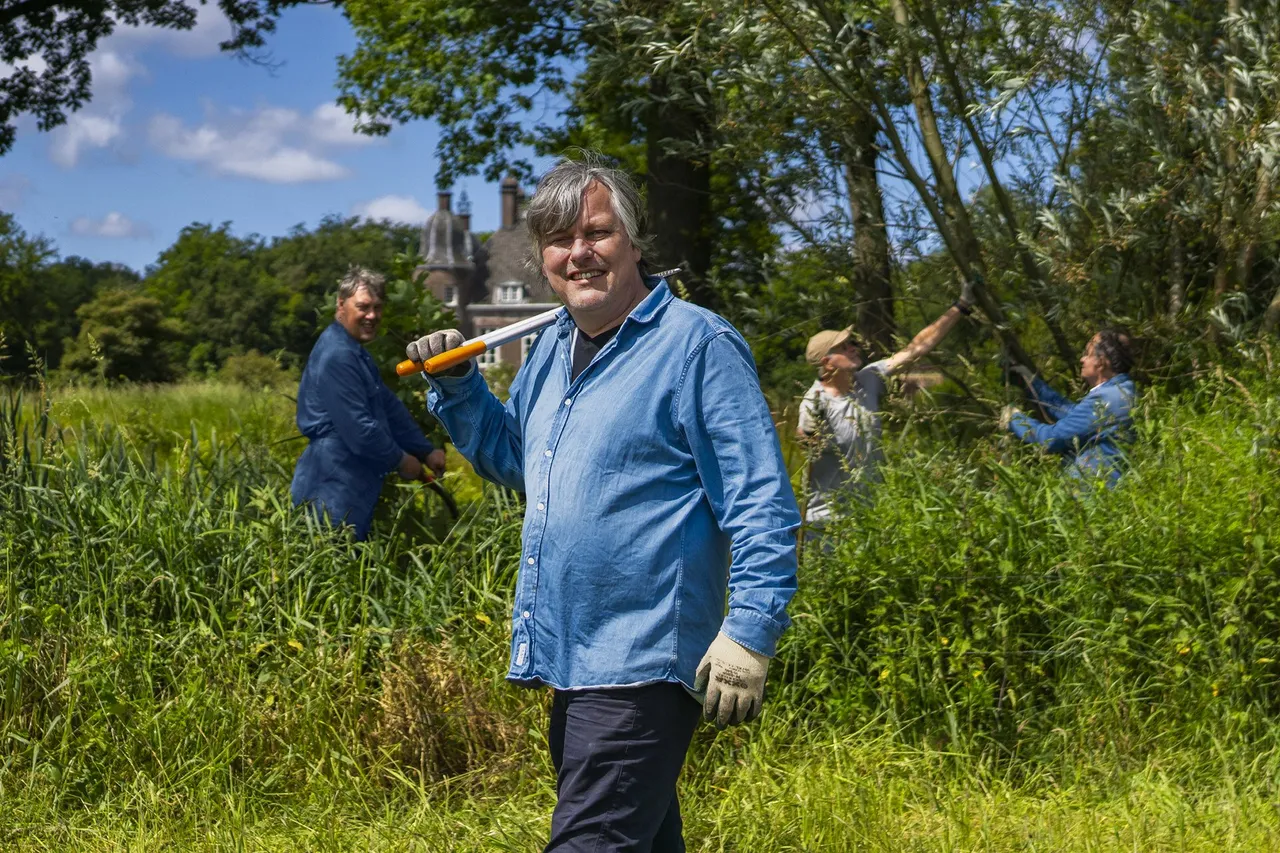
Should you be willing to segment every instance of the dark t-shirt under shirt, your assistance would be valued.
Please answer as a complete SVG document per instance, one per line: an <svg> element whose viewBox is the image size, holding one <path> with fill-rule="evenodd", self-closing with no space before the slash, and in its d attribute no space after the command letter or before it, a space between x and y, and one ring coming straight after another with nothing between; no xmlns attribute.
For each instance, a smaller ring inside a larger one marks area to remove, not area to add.
<svg viewBox="0 0 1280 853"><path fill-rule="evenodd" d="M581 329L577 329L572 354L571 381L576 379L591 362L595 356L616 334L620 326L616 326L593 337L587 336Z"/></svg>

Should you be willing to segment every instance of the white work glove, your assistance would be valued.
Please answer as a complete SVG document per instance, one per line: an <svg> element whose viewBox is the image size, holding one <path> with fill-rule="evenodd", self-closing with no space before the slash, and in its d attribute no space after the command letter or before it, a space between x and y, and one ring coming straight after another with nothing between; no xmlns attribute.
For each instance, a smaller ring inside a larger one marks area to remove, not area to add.
<svg viewBox="0 0 1280 853"><path fill-rule="evenodd" d="M465 341L463 335L457 329L447 329L430 333L408 344L405 351L406 357L415 362L423 362L434 356L459 346ZM461 377L469 373L475 360L471 359L440 372L440 376Z"/></svg>
<svg viewBox="0 0 1280 853"><path fill-rule="evenodd" d="M1002 410L999 421L999 425L1002 430L1009 430L1012 419L1016 414L1020 414L1020 410L1016 407L1011 405L1007 405Z"/></svg>
<svg viewBox="0 0 1280 853"><path fill-rule="evenodd" d="M1009 370L1020 377L1028 387L1032 387L1036 375L1035 371L1024 365L1017 364L1010 367Z"/></svg>
<svg viewBox="0 0 1280 853"><path fill-rule="evenodd" d="M698 692L706 691L703 706L704 718L715 721L719 728L752 720L759 715L762 704L769 658L745 648L722 632L719 632L696 669L694 689Z"/></svg>

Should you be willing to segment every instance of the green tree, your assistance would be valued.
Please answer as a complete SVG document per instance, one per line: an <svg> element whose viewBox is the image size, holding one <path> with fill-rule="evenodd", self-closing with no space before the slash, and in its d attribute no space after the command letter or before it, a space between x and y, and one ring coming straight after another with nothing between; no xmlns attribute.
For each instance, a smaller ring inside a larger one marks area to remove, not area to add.
<svg viewBox="0 0 1280 853"><path fill-rule="evenodd" d="M362 120L362 130L386 134L394 123L429 117L441 123L439 181L448 185L457 176L483 171L493 181L511 168L528 178L532 165L514 153L524 145L543 153L559 153L566 138L588 136L596 143L607 141L606 153L636 156L633 169L645 179L650 222L656 238L654 262L665 265L683 264L690 273L689 287L698 302L716 301L707 279L712 257L710 235L714 223L708 151L712 126L708 99L699 96L699 76L643 63L626 63L622 47L635 39L637 23L675 33L687 31L696 19L684 5L663 0L629 0L625 2L458 2L454 0L349 0L343 5L358 38L356 51L339 59L341 103ZM535 127L527 115L538 106L562 108L567 100L571 106L570 123L556 128Z"/></svg>
<svg viewBox="0 0 1280 853"><path fill-rule="evenodd" d="M67 340L75 340L79 333L80 319L76 309L94 298L97 293L107 289L124 290L136 289L141 277L133 270L120 264L108 262L94 262L78 256L71 256L48 265L37 277L38 309L29 327L31 340L39 356L51 371L60 366Z"/></svg>
<svg viewBox="0 0 1280 853"><path fill-rule="evenodd" d="M280 288L281 300L277 305L274 328L277 335L275 346L286 353L286 362L300 367L314 343L317 317L326 324L334 312L331 296L338 281L352 264L386 273L391 269L398 255L415 251L419 238L418 230L410 226L388 222L374 222L331 216L324 218L313 231L297 226L286 236L273 239L261 253L261 262Z"/></svg>
<svg viewBox="0 0 1280 853"><path fill-rule="evenodd" d="M172 342L180 338L182 331L178 323L167 316L161 301L131 290L107 290L77 310L81 323L79 336L73 343L69 341L63 367L69 373L109 381L119 380L161 382L173 379L175 374L168 357Z"/></svg>
<svg viewBox="0 0 1280 853"><path fill-rule="evenodd" d="M31 336L31 328L39 316L41 300L38 283L56 254L52 242L42 236L30 236L18 225L12 214L0 213L0 358L4 359L4 372L22 375L29 369L29 348L36 349L36 343Z"/></svg>
<svg viewBox="0 0 1280 853"><path fill-rule="evenodd" d="M217 226L199 223L184 228L173 245L161 253L156 264L148 270L142 292L158 301L168 316L177 322L182 333L173 353L174 363L189 372L203 374L217 369L227 357L254 349L267 353L278 349L277 313L287 296L262 263L264 241L254 234L243 238L232 235L230 222Z"/></svg>

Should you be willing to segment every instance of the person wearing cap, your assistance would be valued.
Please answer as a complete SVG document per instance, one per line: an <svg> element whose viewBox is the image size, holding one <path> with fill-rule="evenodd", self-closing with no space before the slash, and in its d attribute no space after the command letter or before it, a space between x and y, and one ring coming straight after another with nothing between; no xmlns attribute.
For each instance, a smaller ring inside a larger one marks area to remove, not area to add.
<svg viewBox="0 0 1280 853"><path fill-rule="evenodd" d="M536 268L566 305L555 322L535 338L503 404L471 362L429 378L428 406L481 476L526 494L526 504L511 626L509 681L553 689L548 738L558 793L546 851L683 851L682 819L675 786L700 714L722 726L750 721L761 711L768 665L790 620L785 611L797 587L796 531L801 521L772 419L747 342L724 318L675 297L664 279L644 274L643 202L629 175L591 160L563 160L542 177L525 213ZM442 330L410 343L405 356L419 362L463 343L457 330Z"/></svg>
<svg viewBox="0 0 1280 853"><path fill-rule="evenodd" d="M819 376L805 394L800 407L797 435L810 449L806 526L812 534L819 534L841 497L867 497L870 484L878 480L878 467L884 456L879 443L881 401L886 392L886 378L902 371L935 348L963 316L972 314L973 284L965 281L959 298L938 319L917 334L906 347L886 358L864 365L864 356L850 329L820 331L807 341L806 360L818 369Z"/></svg>

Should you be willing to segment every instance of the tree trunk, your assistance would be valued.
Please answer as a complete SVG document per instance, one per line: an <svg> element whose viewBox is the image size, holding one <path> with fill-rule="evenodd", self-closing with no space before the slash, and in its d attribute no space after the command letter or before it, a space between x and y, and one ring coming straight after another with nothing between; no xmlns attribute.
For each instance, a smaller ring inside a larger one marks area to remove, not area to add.
<svg viewBox="0 0 1280 853"><path fill-rule="evenodd" d="M985 278L985 267L981 247L964 204L942 141L923 68L910 44L909 15L903 0L892 0L895 21L899 26L905 52L907 79L921 135L947 222L938 224L945 237L948 231L955 235L954 244L948 243L962 275L970 278L976 273ZM1033 369L1035 365L1008 323L1000 305L981 281L974 289L979 305L990 320L1011 358ZM900 163L910 176L915 167L908 168L910 154L895 133L890 133ZM882 102L877 104L883 123L892 124L892 117Z"/></svg>
<svg viewBox="0 0 1280 853"><path fill-rule="evenodd" d="M1224 150L1225 171L1224 186L1221 201L1223 207L1219 227L1219 254L1214 276L1214 304L1218 303L1229 288L1232 280L1233 264L1236 260L1238 239L1235 228L1235 173L1238 161L1238 151L1232 135L1235 123L1231 102L1235 100L1237 92L1236 80L1229 63L1224 61L1222 65L1224 79L1224 97L1226 105L1226 125L1223 130L1225 139ZM1240 0L1227 0L1226 11L1229 16L1240 14ZM1238 53L1235 39L1228 35L1226 53L1233 56Z"/></svg>
<svg viewBox="0 0 1280 853"><path fill-rule="evenodd" d="M1248 237L1241 249L1237 267L1238 289L1247 292L1252 284L1252 271L1258 251L1258 239L1271 198L1272 174L1263 162L1257 168L1257 187L1251 213L1249 217Z"/></svg>
<svg viewBox="0 0 1280 853"><path fill-rule="evenodd" d="M685 101L670 99L665 79L657 75L650 82L651 100L646 125L647 185L647 209L649 224L655 238L652 262L658 269L683 265L689 276L683 280L693 301L706 307L716 308L716 301L707 281L711 257L710 232L711 214L710 169L707 161L695 159L680 149L705 150L712 123L706 112Z"/></svg>
<svg viewBox="0 0 1280 853"><path fill-rule="evenodd" d="M845 169L853 231L853 285L859 300L857 330L864 339L885 351L891 350L896 327L894 315L894 297L890 272L889 243L876 167L879 152L876 143L879 125L863 103L855 106L851 132L853 149L845 153Z"/></svg>
<svg viewBox="0 0 1280 853"><path fill-rule="evenodd" d="M921 8L953 98L958 107L957 112L978 155L995 199L1012 248L1018 257L1025 277L1043 312L1043 319L1063 361L1070 366L1077 355L1061 326L1050 314L1053 305L1048 297L1047 286L1039 267L1030 251L1021 238L1021 231L1011 199L995 167L995 159L968 111L971 101L948 49L949 40L943 32L929 3L923 3ZM895 1L895 16L900 26L905 26L905 7L900 0Z"/></svg>
<svg viewBox="0 0 1280 853"><path fill-rule="evenodd" d="M1262 326L1263 331L1267 333L1273 333L1280 329L1280 288L1278 288L1272 298L1264 314Z"/></svg>

